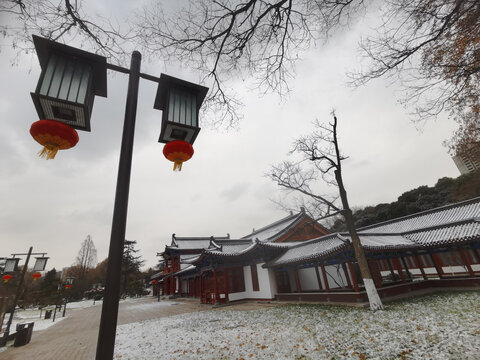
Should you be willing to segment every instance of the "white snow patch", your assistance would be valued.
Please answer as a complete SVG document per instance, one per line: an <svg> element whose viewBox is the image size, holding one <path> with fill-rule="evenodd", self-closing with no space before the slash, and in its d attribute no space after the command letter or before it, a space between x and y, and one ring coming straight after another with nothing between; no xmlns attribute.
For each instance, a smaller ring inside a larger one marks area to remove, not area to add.
<svg viewBox="0 0 480 360"><path fill-rule="evenodd" d="M277 359L281 358L292 359L385 359L396 358L419 359L438 359L455 358L461 354L462 359L477 359L480 352L480 292L438 295L387 305L384 311L376 312L364 309L315 305L284 306L252 311L221 310L191 313L118 326L116 339L115 358L140 360L145 359Z"/></svg>

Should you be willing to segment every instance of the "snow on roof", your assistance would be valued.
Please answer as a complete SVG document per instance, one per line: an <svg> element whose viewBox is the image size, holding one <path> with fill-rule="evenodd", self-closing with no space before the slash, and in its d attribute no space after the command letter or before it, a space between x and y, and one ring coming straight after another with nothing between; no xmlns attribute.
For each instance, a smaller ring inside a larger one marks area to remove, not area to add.
<svg viewBox="0 0 480 360"><path fill-rule="evenodd" d="M253 232L247 235L242 237L242 239L257 239L261 241L267 241L272 239L276 235L285 230L293 225L303 217L304 213L302 212L296 214L292 214L282 219Z"/></svg>
<svg viewBox="0 0 480 360"><path fill-rule="evenodd" d="M450 224L440 227L428 228L423 230L404 234L405 237L414 242L423 246L436 246L444 244L448 244L458 242L465 242L473 240L480 239L480 218L469 221Z"/></svg>
<svg viewBox="0 0 480 360"><path fill-rule="evenodd" d="M377 224L371 225L358 229L358 233L365 233L369 232L380 233L403 233L430 227L442 225L446 223L455 222L476 218L480 218L480 196L469 200L429 210L384 222Z"/></svg>
<svg viewBox="0 0 480 360"><path fill-rule="evenodd" d="M297 242L289 246L287 251L266 265L269 267L298 262L302 262L323 257L334 253L349 246L347 239L339 234L331 234L315 239L303 242Z"/></svg>

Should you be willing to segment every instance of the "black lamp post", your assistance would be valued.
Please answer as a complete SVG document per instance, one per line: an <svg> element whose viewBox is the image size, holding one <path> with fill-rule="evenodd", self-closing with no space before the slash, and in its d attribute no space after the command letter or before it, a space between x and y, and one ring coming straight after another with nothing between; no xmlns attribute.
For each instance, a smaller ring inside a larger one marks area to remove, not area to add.
<svg viewBox="0 0 480 360"><path fill-rule="evenodd" d="M161 140L180 139L192 144L200 129L198 125L198 111L208 89L191 83L162 74L160 78L140 73L141 55L138 51L133 51L129 69L106 63L106 59L65 45L33 37L42 67L42 72L36 92L31 94L40 117L53 115L54 119L81 130L90 130L90 117L94 95L106 96L106 82L105 69L128 74L129 78L115 199L105 287L97 346L96 360L113 359L119 301L122 258L124 247L132 157L139 83L140 77L159 83L155 104L155 108L163 110ZM69 91L65 96L66 85L77 94L75 102ZM60 76L59 66L63 68L60 83L57 87ZM171 109L173 117L167 116Z"/></svg>
<svg viewBox="0 0 480 360"><path fill-rule="evenodd" d="M33 269L35 271L44 271L48 257L44 257L46 253L32 253L33 247L30 247L28 253L19 253L11 254L12 258L6 259L4 271L6 273L13 272L17 271L18 267L18 263L20 259L16 256L26 256L25 262L15 294L14 300L5 331L2 338L0 340L0 346L5 346L7 342L16 306L22 290L25 276L28 266L31 255L42 255L36 258L36 262Z"/></svg>

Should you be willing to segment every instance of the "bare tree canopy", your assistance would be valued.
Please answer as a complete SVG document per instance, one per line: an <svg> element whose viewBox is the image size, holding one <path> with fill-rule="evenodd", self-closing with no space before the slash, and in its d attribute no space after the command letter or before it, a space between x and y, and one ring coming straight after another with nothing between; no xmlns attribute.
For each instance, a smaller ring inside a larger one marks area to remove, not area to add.
<svg viewBox="0 0 480 360"><path fill-rule="evenodd" d="M389 0L385 1L363 0L203 0L187 1L188 7L172 9L163 8L160 2L148 2L143 9L125 21L128 33L124 34L107 19L85 13L80 0L66 0L55 2L44 0L4 0L0 5L0 12L16 17L23 28L0 26L4 36L11 37L17 47L33 32L54 40L65 41L78 35L97 51L121 61L127 46L138 45L145 54L157 58L178 60L202 73L211 83L206 105L216 117L218 124L229 126L237 123L239 99L228 85L231 78L254 79L261 92L287 93L289 80L294 76L295 64L305 50L334 34L336 30L379 8L382 21L373 34L367 34L360 46L367 59L365 70L350 73L353 85L361 85L379 77L388 77L393 81L399 80L405 91L404 102L412 108L417 120L424 120L446 111L460 124L458 130L448 145L453 153L479 140L480 126L480 2L476 0Z"/></svg>
<svg viewBox="0 0 480 360"><path fill-rule="evenodd" d="M97 251L92 239L89 234L86 239L82 241L80 249L75 260L74 265L78 266L79 270L78 276L81 278L85 277L89 269L94 268L97 264Z"/></svg>
<svg viewBox="0 0 480 360"><path fill-rule="evenodd" d="M301 201L305 204L313 216L318 216L317 221L341 214L345 221L367 294L371 309L375 310L384 309L372 278L365 254L355 227L353 215L348 202L347 193L343 182L342 171L342 161L346 159L340 152L337 130L337 117L333 113L333 122L325 126L318 121L314 122L315 128L313 132L294 141L290 155L297 154L299 159L292 161L285 161L279 165L273 167L267 176L281 187L285 191L292 193L299 193ZM314 187L319 180L323 180L331 185L336 185L338 192L337 196L317 195ZM336 204L339 199L340 204Z"/></svg>

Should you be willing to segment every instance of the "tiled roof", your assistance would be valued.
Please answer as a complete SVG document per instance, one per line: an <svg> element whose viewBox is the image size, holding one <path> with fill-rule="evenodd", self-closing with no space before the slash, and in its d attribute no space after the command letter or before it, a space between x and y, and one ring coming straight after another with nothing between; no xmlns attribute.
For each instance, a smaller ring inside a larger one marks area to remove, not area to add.
<svg viewBox="0 0 480 360"><path fill-rule="evenodd" d="M336 252L349 247L348 240L339 234L330 234L332 235L327 235L320 238L294 244L289 246L287 251L272 261L267 264L268 267L273 266L277 266L290 263L303 262L316 259L330 255Z"/></svg>
<svg viewBox="0 0 480 360"><path fill-rule="evenodd" d="M365 233L369 232L380 233L403 233L429 227L442 225L446 223L456 222L476 218L480 218L480 197L476 198L454 204L441 207L384 222L368 226L358 229L358 233Z"/></svg>
<svg viewBox="0 0 480 360"><path fill-rule="evenodd" d="M404 237L420 245L428 247L441 245L445 244L465 242L480 239L480 218L472 221L446 225L442 227L437 227L404 234Z"/></svg>
<svg viewBox="0 0 480 360"><path fill-rule="evenodd" d="M205 248L208 248L212 240L228 240L228 237L216 237L212 236L208 237L176 237L175 234L172 237L172 242L170 246L166 246L166 249L179 250L201 250Z"/></svg>
<svg viewBox="0 0 480 360"><path fill-rule="evenodd" d="M280 220L262 228L254 231L247 235L242 237L242 239L257 239L263 241L273 240L278 234L283 233L287 229L289 229L293 226L305 215L301 212L297 214L292 214Z"/></svg>

